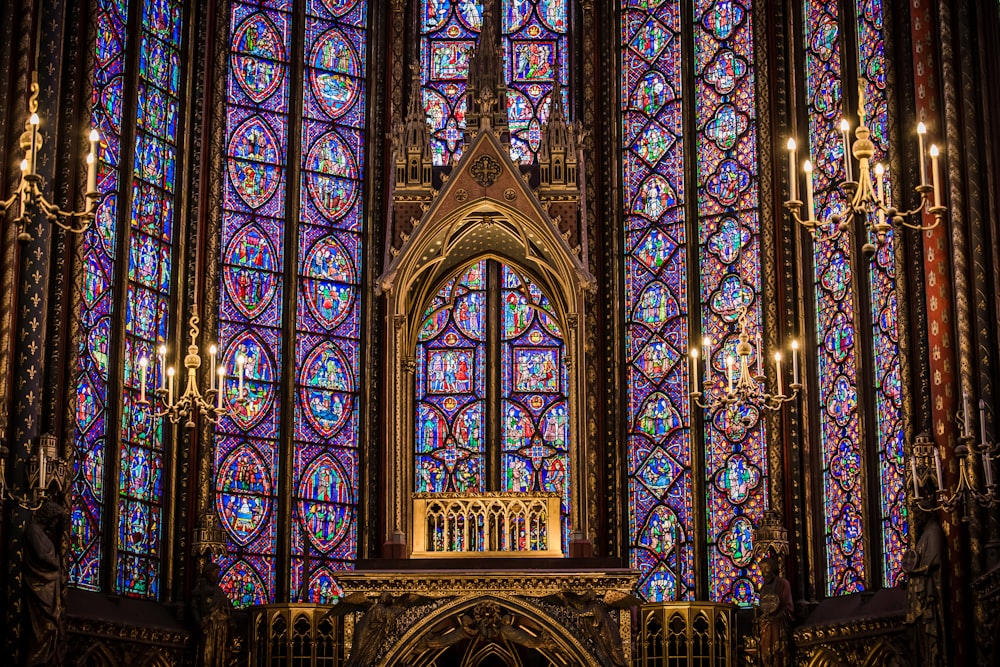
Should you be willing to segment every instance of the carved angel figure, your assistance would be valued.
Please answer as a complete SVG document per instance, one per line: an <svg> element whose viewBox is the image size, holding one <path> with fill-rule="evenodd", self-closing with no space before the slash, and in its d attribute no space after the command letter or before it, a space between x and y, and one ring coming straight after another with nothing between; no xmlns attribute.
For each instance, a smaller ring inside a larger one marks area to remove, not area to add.
<svg viewBox="0 0 1000 667"><path fill-rule="evenodd" d="M383 591L376 600L372 600L364 593L358 592L343 598L329 614L341 617L352 612L365 612L355 626L353 635L351 653L344 667L370 667L375 664L379 654L389 637L393 623L399 615L408 608L427 602L430 598L413 594L394 595Z"/></svg>
<svg viewBox="0 0 1000 667"><path fill-rule="evenodd" d="M609 667L627 667L619 625L612 615L610 609L628 609L642 603L634 596L616 591L609 591L601 599L590 589L581 594L570 591L565 591L542 598L546 602L568 606L576 611L581 631L591 637L600 664Z"/></svg>

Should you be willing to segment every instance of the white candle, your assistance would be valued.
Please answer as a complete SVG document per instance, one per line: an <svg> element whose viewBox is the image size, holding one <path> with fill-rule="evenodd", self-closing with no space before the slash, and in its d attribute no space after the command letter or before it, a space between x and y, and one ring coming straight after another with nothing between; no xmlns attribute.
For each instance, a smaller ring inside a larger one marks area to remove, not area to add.
<svg viewBox="0 0 1000 667"><path fill-rule="evenodd" d="M41 440L39 440L38 450L39 466L39 488L43 490L46 488L46 472L47 458Z"/></svg>
<svg viewBox="0 0 1000 667"><path fill-rule="evenodd" d="M23 219L26 215L27 202L28 196L27 189L28 185L24 178L28 171L29 167L27 159L23 159L20 165L21 173L21 180L19 186L19 217Z"/></svg>
<svg viewBox="0 0 1000 667"><path fill-rule="evenodd" d="M921 122L917 124L918 144L918 156L920 179L920 184L923 185L927 184L925 159L924 138L927 130L926 129L925 123Z"/></svg>
<svg viewBox="0 0 1000 667"><path fill-rule="evenodd" d="M807 201L806 203L807 221L811 221L815 220L813 194L813 188L812 177L813 167L810 161L806 160L803 166L803 170L805 174Z"/></svg>
<svg viewBox="0 0 1000 667"><path fill-rule="evenodd" d="M840 125L840 130L842 135L845 167L845 174L846 180L850 181L853 180L850 149L850 141L849 136L850 126L847 119L842 119Z"/></svg>
<svg viewBox="0 0 1000 667"><path fill-rule="evenodd" d="M763 362L762 358L763 356L762 337L758 332L757 339L757 347L756 351L757 365L757 376L759 377L763 376Z"/></svg>
<svg viewBox="0 0 1000 667"><path fill-rule="evenodd" d="M160 383L160 388L161 390L166 388L166 371L165 364L166 346L162 344L158 349L158 359Z"/></svg>
<svg viewBox="0 0 1000 667"><path fill-rule="evenodd" d="M921 498L920 494L918 473L917 470L915 456L911 456L910 460L911 468L912 480L912 484L914 493L914 497L917 501Z"/></svg>
<svg viewBox="0 0 1000 667"><path fill-rule="evenodd" d="M140 374L140 403L145 404L146 402L146 392L147 372L148 360L144 357L139 358Z"/></svg>
<svg viewBox="0 0 1000 667"><path fill-rule="evenodd" d="M881 206L885 207L885 194L884 179L885 169L881 163L876 163L874 170L875 170L876 180L876 190L877 201ZM877 212L877 216L878 224L881 226L885 224L885 211L880 207Z"/></svg>
<svg viewBox="0 0 1000 667"><path fill-rule="evenodd" d="M796 166L797 162L796 157L796 141L792 138L788 138L787 147L789 154L789 178L790 198L791 202L796 200L796 182L797 178L796 171Z"/></svg>
<svg viewBox="0 0 1000 667"><path fill-rule="evenodd" d="M167 401L168 405L172 406L174 402L174 383L175 369L171 367L167 369Z"/></svg>
<svg viewBox="0 0 1000 667"><path fill-rule="evenodd" d="M791 344L792 350L793 378L793 382L795 385L799 385L799 366L798 353L799 345L797 340L793 340Z"/></svg>
<svg viewBox="0 0 1000 667"><path fill-rule="evenodd" d="M33 112L29 119L30 124L32 129L31 134L31 146L29 150L30 161L29 165L31 174L35 174L37 165L37 143L38 128L40 121L39 116Z"/></svg>
<svg viewBox="0 0 1000 667"><path fill-rule="evenodd" d="M963 411L964 431L963 435L968 438L971 434L971 413L969 409L968 398L968 394L963 391Z"/></svg>
<svg viewBox="0 0 1000 667"><path fill-rule="evenodd" d="M981 435L981 439L980 444L984 445L987 443L986 420L986 405L984 400L980 398L979 405L979 415Z"/></svg>
<svg viewBox="0 0 1000 667"><path fill-rule="evenodd" d="M932 178L934 197L934 206L937 207L941 206L941 188L939 166L939 150L937 146L932 144L930 148L930 152L932 168Z"/></svg>
<svg viewBox="0 0 1000 667"><path fill-rule="evenodd" d="M98 147L99 134L96 129L92 129L89 136L90 144L90 151L87 157L88 168L87 187L86 193L88 194L97 192L97 169Z"/></svg>
<svg viewBox="0 0 1000 667"><path fill-rule="evenodd" d="M986 487L993 487L994 485L992 465L992 460L988 452L983 452L983 459Z"/></svg>
<svg viewBox="0 0 1000 667"><path fill-rule="evenodd" d="M690 350L691 365L690 363L691 373L691 392L694 394L698 393L698 349L695 347Z"/></svg>
<svg viewBox="0 0 1000 667"><path fill-rule="evenodd" d="M710 387L712 382L712 358L711 351L712 339L706 336L703 340L703 344L705 351L705 362L706 370L705 368L706 379L705 383L707 387Z"/></svg>
<svg viewBox="0 0 1000 667"><path fill-rule="evenodd" d="M774 358L776 367L777 389L777 396L783 396L783 388L781 368L781 356L780 352L775 352Z"/></svg>
<svg viewBox="0 0 1000 667"><path fill-rule="evenodd" d="M217 345L211 345L209 350L210 354L210 384L214 379L216 374L217 356L218 350ZM221 390L221 383L218 388Z"/></svg>
<svg viewBox="0 0 1000 667"><path fill-rule="evenodd" d="M224 385L226 372L224 363L217 370L218 379L217 402L217 409L221 411L223 403Z"/></svg>
<svg viewBox="0 0 1000 667"><path fill-rule="evenodd" d="M245 381L245 371L246 357L240 353L237 357L238 390L238 396L241 397L243 396Z"/></svg>
<svg viewBox="0 0 1000 667"><path fill-rule="evenodd" d="M939 491L943 491L944 486L943 481L942 466L942 462L939 449L935 446L934 451L935 464L938 489Z"/></svg>
<svg viewBox="0 0 1000 667"><path fill-rule="evenodd" d="M734 377L734 359L730 354L726 359L727 372L728 380L728 389L729 393L733 393Z"/></svg>

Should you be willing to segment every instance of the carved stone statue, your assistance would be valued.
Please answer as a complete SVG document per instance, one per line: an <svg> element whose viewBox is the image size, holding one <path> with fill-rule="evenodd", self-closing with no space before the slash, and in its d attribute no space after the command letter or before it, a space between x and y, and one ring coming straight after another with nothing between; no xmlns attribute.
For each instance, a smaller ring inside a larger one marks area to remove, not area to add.
<svg viewBox="0 0 1000 667"><path fill-rule="evenodd" d="M375 601L369 599L366 594L358 592L350 595L340 601L330 613L337 616L343 616L348 613L362 611L366 612L355 625L350 655L344 667L370 667L375 664L379 654L389 638L393 623L402 612L411 607L428 602L430 598L413 594L394 595L383 591Z"/></svg>
<svg viewBox="0 0 1000 667"><path fill-rule="evenodd" d="M192 592L191 606L192 614L200 632L198 642L198 666L203 667L223 667L227 664L229 644L228 644L232 613L232 605L227 595L219 584L220 566L210 561L204 565L198 582Z"/></svg>
<svg viewBox="0 0 1000 667"><path fill-rule="evenodd" d="M941 526L933 515L918 510L915 514L918 540L914 549L908 550L904 556L902 566L908 577L906 622L913 627L916 663L927 667L937 667L944 664L946 635L943 620L943 601L941 571L941 561L944 548L944 536Z"/></svg>
<svg viewBox="0 0 1000 667"><path fill-rule="evenodd" d="M580 630L591 637L599 663L608 667L626 667L626 661L623 649L621 633L619 625L610 612L612 608L625 609L642 604L639 600L630 595L609 591L603 598L599 598L591 589L581 594L567 591L543 598L547 602L566 605L576 610Z"/></svg>
<svg viewBox="0 0 1000 667"><path fill-rule="evenodd" d="M52 501L46 501L37 511L25 531L26 540L24 582L31 633L27 665L57 665L62 663L63 599L63 586L62 559L55 546L60 540L64 511L61 505Z"/></svg>
<svg viewBox="0 0 1000 667"><path fill-rule="evenodd" d="M794 606L789 581L777 574L777 562L770 558L765 558L760 564L763 581L759 590L760 604L757 611L757 626L760 664L764 667L786 667L792 664L791 659L792 655L791 628L794 612Z"/></svg>

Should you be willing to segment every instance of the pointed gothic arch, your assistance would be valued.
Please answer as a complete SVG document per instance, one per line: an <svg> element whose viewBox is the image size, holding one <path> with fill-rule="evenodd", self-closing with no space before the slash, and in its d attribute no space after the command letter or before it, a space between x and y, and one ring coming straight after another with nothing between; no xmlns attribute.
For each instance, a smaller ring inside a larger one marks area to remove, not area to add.
<svg viewBox="0 0 1000 667"><path fill-rule="evenodd" d="M597 284L579 257L580 249L569 246L568 236L531 189L486 119L484 128L474 136L461 159L425 207L377 283L386 300L387 329L391 332L386 351L387 376L385 437L387 478L391 480L386 497L386 543L395 555L403 557L414 542L405 535L411 525L410 493L413 489L414 393L415 349L426 305L445 281L460 268L482 258L494 258L526 272L547 296L563 334L568 375L567 405L569 429L568 444L570 463L570 533L583 540L587 534L585 503L586 460L582 450L585 425L583 414L585 293Z"/></svg>
<svg viewBox="0 0 1000 667"><path fill-rule="evenodd" d="M569 628L553 616L523 600L509 595L499 595L485 594L462 597L440 607L410 627L385 654L382 664L388 666L423 667L434 664L434 660L443 652L442 647L434 648L429 645L428 638L442 635L443 631L461 626L462 615L473 614L477 607L489 607L492 612L517 618L519 629L529 629L528 635L545 630L549 641L547 645L533 648L554 664L570 664L588 667L596 667L600 664L582 640ZM479 655L484 659L490 652L487 641ZM563 660L552 659L557 655L562 656Z"/></svg>

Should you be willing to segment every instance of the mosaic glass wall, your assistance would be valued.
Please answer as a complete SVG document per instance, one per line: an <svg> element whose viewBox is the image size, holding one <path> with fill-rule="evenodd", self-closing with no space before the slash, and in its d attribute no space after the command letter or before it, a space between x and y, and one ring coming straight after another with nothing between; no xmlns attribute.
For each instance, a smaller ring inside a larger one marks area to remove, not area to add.
<svg viewBox="0 0 1000 667"><path fill-rule="evenodd" d="M681 12L679 2L649 3L642 0L626 0L622 5L622 127L624 177L626 338L629 436L628 443L630 566L640 572L639 591L650 601L694 599L694 510L688 381L688 309L687 236L684 209L685 198L681 72Z"/></svg>
<svg viewBox="0 0 1000 667"><path fill-rule="evenodd" d="M259 5L234 2L231 7L231 48L229 59L227 154L222 231L222 288L220 296L220 358L229 375L225 383L225 403L234 414L221 420L216 430L216 509L229 538L228 553L217 560L222 568L221 583L237 607L275 602L278 484L283 472L278 446L279 382L287 341L280 336L283 320L285 253L289 107L289 61L292 16L290 0L276 0ZM245 360L244 382L245 400L239 403L238 356Z"/></svg>
<svg viewBox="0 0 1000 667"><path fill-rule="evenodd" d="M82 236L83 268L76 415L76 463L70 533L70 582L77 587L100 591L104 527L114 521L114 591L133 597L156 598L159 593L164 450L162 429L151 417L150 409L137 405L139 390L138 358L154 358L155 345L167 338L167 305L171 298L173 230L181 70L182 4L171 0L150 0L139 7L138 70L129 76L136 78L134 157L132 165L122 164L122 125L126 94L132 84L125 73L127 7L122 3L100 2L95 16L97 33L93 90L93 123L102 135L98 187L106 196L97 211L95 225ZM120 247L120 169L130 170L129 221L124 247ZM121 438L117 466L107 459L107 436L119 431L110 421L119 417ZM124 348L121 383L110 382L111 350ZM114 285L119 262L124 262L125 272L122 299L117 305ZM109 393L121 387L120 416L114 416L107 410ZM117 498L113 514L105 493L111 471L118 473L111 486ZM122 316L115 305L124 306L124 345L113 345L122 333L115 324ZM147 381L149 395L160 379L154 368Z"/></svg>
<svg viewBox="0 0 1000 667"><path fill-rule="evenodd" d="M112 0L103 0L96 5L97 38L93 79L92 122L101 135L98 188L106 196L96 211L95 224L82 235L83 272L79 332L77 399L75 414L76 452L70 534L70 582L75 586L91 590L100 590L100 563L103 555L102 534L105 510L105 482L109 356L114 306L113 284L117 254L117 207L121 150L121 131L124 79L126 6Z"/></svg>
<svg viewBox="0 0 1000 667"><path fill-rule="evenodd" d="M761 334L760 253L753 55L753 28L750 2L736 0L696 0L695 5L695 45L698 200L701 282L702 332L713 340L711 360L712 383L721 388L729 355L735 357L740 309L746 309L750 338L755 341ZM752 532L767 506L767 457L763 422L758 411L720 410L706 427L705 449L709 554L709 595L712 600L748 605L756 599L757 568L752 557Z"/></svg>
<svg viewBox="0 0 1000 667"><path fill-rule="evenodd" d="M416 378L417 415L416 420L415 492L478 492L486 490L485 430L486 400L485 379L486 357L486 261L481 261L473 265L442 288L427 310L418 339Z"/></svg>
<svg viewBox="0 0 1000 667"><path fill-rule="evenodd" d="M884 245L879 247L872 263L870 281L874 345L875 398L878 439L878 473L880 481L880 498L883 584L891 587L901 582L903 554L907 546L908 520L904 498L904 437L902 425L902 396L895 282L894 233L890 232ZM866 117L876 149L875 160L885 162L889 147L886 69L882 0L856 0L860 72L865 81L864 92ZM892 175L886 171L886 192L891 192Z"/></svg>
<svg viewBox="0 0 1000 667"><path fill-rule="evenodd" d="M153 418L151 406L138 405L140 381L138 359L154 360L157 345L168 338L168 308L172 273L171 248L173 243L179 97L181 93L180 52L183 5L170 0L149 0L143 4L140 39L135 146L130 219L125 299L125 344L122 392L116 587L120 594L153 598L158 594L162 508L164 493L163 421ZM152 396L157 373L147 378L147 394Z"/></svg>
<svg viewBox="0 0 1000 667"><path fill-rule="evenodd" d="M541 126L547 117L552 85L557 75L567 85L568 59L567 39L568 21L566 0L502 0L502 44L508 93L508 116L511 133L511 157L529 163L535 159L541 137ZM461 154L466 103L464 97L470 57L477 42L482 22L482 0L421 0L421 77L424 105L431 131L433 159L436 165L449 164Z"/></svg>
<svg viewBox="0 0 1000 667"><path fill-rule="evenodd" d="M335 3L310 0L306 4L306 64L303 88L301 219L298 229L299 285L295 357L296 381L293 474L295 504L292 537L291 600L329 604L339 592L333 571L350 567L356 557L356 506L358 474L358 374L360 366L360 272L362 244L362 182L364 162L366 3L355 0Z"/></svg>
<svg viewBox="0 0 1000 667"><path fill-rule="evenodd" d="M817 236L814 246L814 282L817 306L817 348L819 376L820 434L824 466L823 486L826 523L827 592L831 594L851 593L865 588L865 546L862 539L863 507L862 457L857 386L858 381L853 270L850 257L851 238L847 235L831 236L834 229L823 229ZM838 184L845 179L844 145L839 126L843 114L841 44L837 4L808 0L805 8L806 64L806 87L809 116L809 152L815 163L813 178L816 216L824 220L842 211L844 198Z"/></svg>
<svg viewBox="0 0 1000 667"><path fill-rule="evenodd" d="M220 340L227 369L226 402L235 412L219 425L216 446L216 506L230 542L223 564L222 584L238 607L269 602L285 597L276 590L279 543L278 496L292 493L289 600L329 604L341 594L335 571L350 568L356 558L358 459L358 370L360 366L360 287L362 182L364 171L365 68L367 3L362 0L304 1L305 43L292 46L293 7L290 0L276 0L258 5L234 2L231 13L232 46L229 71L228 154L223 226L223 291L220 303ZM283 490L282 422L292 429L291 490ZM282 384L289 364L294 370L294 419L282 419ZM289 128L301 121L301 158L288 156ZM291 53L302 52L305 64L301 81L291 81ZM239 402L238 358L245 358L244 402ZM289 170L295 161L301 167L298 186L288 183ZM302 121L289 115L297 96L302 95ZM297 265L286 266L287 244L295 244ZM294 339L282 338L288 318L294 318ZM297 204L297 224L285 220L293 204ZM295 270L297 293L288 291Z"/></svg>
<svg viewBox="0 0 1000 667"><path fill-rule="evenodd" d="M445 284L428 307L419 337L416 358L416 421L415 488L417 492L511 491L522 492L554 491L563 495L563 538L565 544L568 528L569 490L568 424L567 401L568 377L561 331L553 316L549 301L532 281L512 267L479 261ZM499 461L487 457L487 424L499 421ZM500 387L499 396L486 390L487 369L499 367ZM499 488L489 488L489 469L499 466ZM495 303L496 319L488 316L490 302Z"/></svg>

